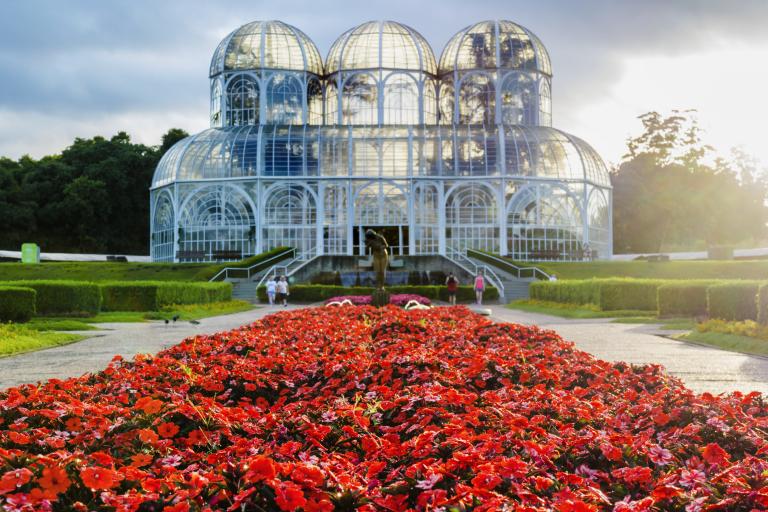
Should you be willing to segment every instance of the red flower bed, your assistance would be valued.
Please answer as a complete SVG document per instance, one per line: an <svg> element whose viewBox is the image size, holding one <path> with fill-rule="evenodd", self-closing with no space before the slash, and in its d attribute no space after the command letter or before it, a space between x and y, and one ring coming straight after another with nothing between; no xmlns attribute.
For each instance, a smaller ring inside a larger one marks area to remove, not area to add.
<svg viewBox="0 0 768 512"><path fill-rule="evenodd" d="M117 360L100 374L0 392L0 504L5 510L256 511L279 510L327 511L336 510L532 511L651 510L760 510L768 507L767 409L760 394L695 395L656 367L605 363L575 349L552 332L510 324L494 324L462 307L407 312L397 308L342 307L298 310L271 315L246 328L210 336L198 336L153 357L144 355L131 362Z"/></svg>
<svg viewBox="0 0 768 512"><path fill-rule="evenodd" d="M415 301L423 305L431 305L431 302L429 298L415 294L392 294L390 297L390 304L401 307L403 307L411 301ZM369 295L350 295L348 296L337 296L326 300L323 304L328 304L334 302L342 302L345 300L349 300L354 305L372 305L372 297Z"/></svg>

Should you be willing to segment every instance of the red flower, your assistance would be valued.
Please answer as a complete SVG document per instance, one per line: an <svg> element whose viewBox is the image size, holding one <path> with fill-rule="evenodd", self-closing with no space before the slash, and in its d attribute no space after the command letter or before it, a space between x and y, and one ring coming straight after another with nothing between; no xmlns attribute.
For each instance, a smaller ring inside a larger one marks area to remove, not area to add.
<svg viewBox="0 0 768 512"><path fill-rule="evenodd" d="M51 494L56 495L64 492L71 486L71 482L65 469L57 466L50 466L43 469L41 478L39 478L38 485L49 495Z"/></svg>
<svg viewBox="0 0 768 512"><path fill-rule="evenodd" d="M87 487L93 490L110 489L117 486L119 483L119 475L115 472L109 469L100 467L88 467L80 471L80 478Z"/></svg>
<svg viewBox="0 0 768 512"><path fill-rule="evenodd" d="M284 511L293 511L304 506L307 501L301 489L291 482L282 482L274 488L276 496L275 499L276 504Z"/></svg>
<svg viewBox="0 0 768 512"><path fill-rule="evenodd" d="M321 486L325 478L321 470L315 466L304 464L299 464L294 467L290 475L292 480L297 483L307 486Z"/></svg>
<svg viewBox="0 0 768 512"><path fill-rule="evenodd" d="M710 464L717 465L722 465L728 462L729 458L729 454L721 447L716 443L711 443L702 449L702 455L705 461Z"/></svg>
<svg viewBox="0 0 768 512"><path fill-rule="evenodd" d="M170 422L166 422L161 424L157 427L157 431L160 437L165 438L172 438L178 433L180 429L175 423Z"/></svg>
<svg viewBox="0 0 768 512"><path fill-rule="evenodd" d="M143 443L150 444L154 444L158 442L159 438L158 434L151 430L147 429L142 429L138 431L138 437Z"/></svg>
<svg viewBox="0 0 768 512"><path fill-rule="evenodd" d="M16 491L22 486L29 482L33 475L31 471L25 468L17 469L6 472L0 479L0 494Z"/></svg>
<svg viewBox="0 0 768 512"><path fill-rule="evenodd" d="M246 480L250 482L257 482L265 480L270 480L274 478L276 474L276 467L274 461L268 457L264 456L250 458L244 469L247 471L246 476Z"/></svg>

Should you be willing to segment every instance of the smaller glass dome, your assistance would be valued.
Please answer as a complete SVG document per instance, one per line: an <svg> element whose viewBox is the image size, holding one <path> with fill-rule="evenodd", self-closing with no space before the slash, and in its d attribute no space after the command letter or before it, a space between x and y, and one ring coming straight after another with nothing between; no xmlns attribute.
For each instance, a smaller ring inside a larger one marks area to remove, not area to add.
<svg viewBox="0 0 768 512"><path fill-rule="evenodd" d="M229 34L221 42L214 53L210 68L210 77L226 71L262 69L276 69L309 72L319 76L323 76L323 65L321 56L316 46L309 37L297 28L280 21L273 20L269 21L255 21L242 26Z"/></svg>
<svg viewBox="0 0 768 512"><path fill-rule="evenodd" d="M449 40L440 58L439 71L440 75L457 71L496 68L535 71L551 76L552 72L550 59L546 49L538 37L529 30L513 22L504 20L483 21L462 29Z"/></svg>
<svg viewBox="0 0 768 512"><path fill-rule="evenodd" d="M374 69L380 68L398 70L421 71L434 75L437 70L436 59L430 46L423 36L413 29L403 24L391 21L370 21L348 30L333 43L326 60L326 71L329 75L339 71Z"/></svg>

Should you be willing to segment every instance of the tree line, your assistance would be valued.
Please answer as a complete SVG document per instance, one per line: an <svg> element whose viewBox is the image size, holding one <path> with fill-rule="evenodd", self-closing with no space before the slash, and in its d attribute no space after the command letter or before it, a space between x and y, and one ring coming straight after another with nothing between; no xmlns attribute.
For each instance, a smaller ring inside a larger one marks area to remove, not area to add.
<svg viewBox="0 0 768 512"><path fill-rule="evenodd" d="M627 153L620 164L612 170L614 249L617 253L660 252L665 250L740 243L763 243L766 239L768 186L765 169L761 169L756 160L737 148L726 157L718 156L713 148L702 142L702 133L693 111L674 111L670 116L652 112L640 116L643 132L627 141ZM44 251L125 254L149 254L149 188L155 167L166 150L188 133L172 128L163 136L161 145L154 147L133 143L124 131L110 138L77 139L59 155L46 156L38 160L25 156L17 160L0 157L0 249L16 249L24 242L38 242Z"/></svg>

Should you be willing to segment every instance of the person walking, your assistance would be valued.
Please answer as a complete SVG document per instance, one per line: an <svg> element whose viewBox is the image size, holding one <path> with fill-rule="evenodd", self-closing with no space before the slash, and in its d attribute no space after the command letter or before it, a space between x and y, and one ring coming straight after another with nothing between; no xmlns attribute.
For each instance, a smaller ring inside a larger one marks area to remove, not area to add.
<svg viewBox="0 0 768 512"><path fill-rule="evenodd" d="M277 283L275 279L275 276L271 276L268 280L266 284L266 288L268 299L270 305L274 305L276 296L277 287Z"/></svg>
<svg viewBox="0 0 768 512"><path fill-rule="evenodd" d="M283 306L287 308L287 300L289 293L289 289L287 280L285 276L281 276L279 280L276 285L277 297L278 302L282 302Z"/></svg>
<svg viewBox="0 0 768 512"><path fill-rule="evenodd" d="M456 297L459 283L457 279L452 272L447 275L446 284L449 303L451 305L456 305Z"/></svg>
<svg viewBox="0 0 768 512"><path fill-rule="evenodd" d="M478 273L475 278L474 283L474 288L476 296L477 305L482 305L482 299L485 286L484 278L482 274Z"/></svg>

